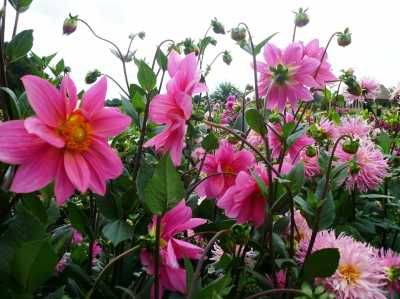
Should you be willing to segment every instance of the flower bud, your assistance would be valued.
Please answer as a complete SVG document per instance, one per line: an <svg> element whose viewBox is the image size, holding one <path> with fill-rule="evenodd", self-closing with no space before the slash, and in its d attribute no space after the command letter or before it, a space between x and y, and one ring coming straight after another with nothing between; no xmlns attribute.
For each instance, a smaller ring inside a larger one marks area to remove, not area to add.
<svg viewBox="0 0 400 299"><path fill-rule="evenodd" d="M228 65L230 65L232 61L232 57L229 51L225 50L227 51L224 51L223 56L223 62L227 64Z"/></svg>
<svg viewBox="0 0 400 299"><path fill-rule="evenodd" d="M212 30L213 28L214 33L219 34L225 34L225 30L223 24L220 22L215 18L211 21Z"/></svg>
<svg viewBox="0 0 400 299"><path fill-rule="evenodd" d="M101 76L101 72L99 70L95 69L96 70L90 71L88 72L85 77L85 82L86 84L90 84L94 83L97 79L97 78Z"/></svg>
<svg viewBox="0 0 400 299"><path fill-rule="evenodd" d="M251 226L247 224L234 224L231 229L231 236L235 243L238 244L245 244L249 241L250 237Z"/></svg>
<svg viewBox="0 0 400 299"><path fill-rule="evenodd" d="M355 160L352 160L348 162L349 164L349 170L350 174L354 175L358 173L361 169L360 167Z"/></svg>
<svg viewBox="0 0 400 299"><path fill-rule="evenodd" d="M231 38L236 41L238 42L242 41L246 39L247 33L245 28L236 27L231 29Z"/></svg>
<svg viewBox="0 0 400 299"><path fill-rule="evenodd" d="M138 37L143 40L145 37L145 32L144 31L140 31L138 34Z"/></svg>
<svg viewBox="0 0 400 299"><path fill-rule="evenodd" d="M337 35L337 42L340 46L344 47L348 46L351 42L352 41L351 36L351 32L350 34L349 28L346 28L345 30Z"/></svg>
<svg viewBox="0 0 400 299"><path fill-rule="evenodd" d="M64 20L63 27L63 34L68 35L72 33L76 30L77 26L78 16L73 16L69 15L69 17Z"/></svg>
<svg viewBox="0 0 400 299"><path fill-rule="evenodd" d="M359 140L357 139L349 139L345 141L342 146L343 151L350 154L354 154L357 153L359 146Z"/></svg>
<svg viewBox="0 0 400 299"><path fill-rule="evenodd" d="M294 21L296 26L299 27L303 27L309 23L309 17L306 12L307 12L308 9L305 9L301 8L296 12L294 12L295 16L295 21Z"/></svg>
<svg viewBox="0 0 400 299"><path fill-rule="evenodd" d="M317 155L317 152L314 146L307 146L306 151L306 155L309 157L313 157Z"/></svg>
<svg viewBox="0 0 400 299"><path fill-rule="evenodd" d="M272 112L269 116L269 120L271 123L275 123L274 124L279 122L280 121L280 117L279 113L275 112L273 114Z"/></svg>

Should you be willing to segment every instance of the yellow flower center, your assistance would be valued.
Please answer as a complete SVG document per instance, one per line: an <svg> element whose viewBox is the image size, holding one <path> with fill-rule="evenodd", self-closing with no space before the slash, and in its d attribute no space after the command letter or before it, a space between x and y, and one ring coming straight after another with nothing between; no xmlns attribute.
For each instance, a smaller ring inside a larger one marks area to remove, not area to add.
<svg viewBox="0 0 400 299"><path fill-rule="evenodd" d="M86 120L84 116L78 111L76 111L70 115L67 120L60 125L57 129L57 133L63 137L66 143L65 147L70 150L83 151L87 150L91 143L91 137L90 139L91 129L90 124Z"/></svg>
<svg viewBox="0 0 400 299"><path fill-rule="evenodd" d="M359 270L354 266L350 264L343 264L338 267L339 274L340 276L347 281L348 284L352 284L357 282L361 276L361 274Z"/></svg>

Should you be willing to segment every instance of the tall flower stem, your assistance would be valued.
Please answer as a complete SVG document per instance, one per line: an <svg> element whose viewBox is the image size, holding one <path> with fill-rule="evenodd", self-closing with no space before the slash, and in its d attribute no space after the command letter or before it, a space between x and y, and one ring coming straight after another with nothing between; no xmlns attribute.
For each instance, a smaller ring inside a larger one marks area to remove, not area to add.
<svg viewBox="0 0 400 299"><path fill-rule="evenodd" d="M296 289L290 289L285 288L281 289L274 289L260 292L250 296L244 299L253 299L257 298L266 297L270 295L279 294L291 294L306 295L303 291Z"/></svg>
<svg viewBox="0 0 400 299"><path fill-rule="evenodd" d="M20 1L17 1L16 11L16 15L15 17L13 30L12 37L13 39L16 36L19 19L20 13L19 9L20 11Z"/></svg>
<svg viewBox="0 0 400 299"><path fill-rule="evenodd" d="M341 32L336 32L332 34L327 43L324 49L323 55L321 56L320 63L314 75L314 78L316 78L318 74L324 59L327 53L327 50L331 42L336 35L340 33Z"/></svg>
<svg viewBox="0 0 400 299"><path fill-rule="evenodd" d="M0 19L0 85L6 87L7 87L7 71L6 73L7 66L5 56L5 28L6 24L5 22L6 18L7 4L7 0L3 1L2 15ZM0 101L0 108L3 112L4 116L4 120L7 120L11 118L11 109L8 104L8 100L7 95L3 92L1 92L0 95L1 96Z"/></svg>
<svg viewBox="0 0 400 299"><path fill-rule="evenodd" d="M155 281L154 296L155 298L159 298L160 287L159 283L160 277L160 243L161 223L161 216L157 215L156 226L156 242L155 246L156 246L154 255L155 265Z"/></svg>
<svg viewBox="0 0 400 299"><path fill-rule="evenodd" d="M297 25L295 23L292 37L292 42L295 42L296 33L297 29Z"/></svg>
<svg viewBox="0 0 400 299"><path fill-rule="evenodd" d="M91 32L96 38L101 40L109 44L114 47L118 54L122 63L123 70L125 81L127 88L128 92L130 88L127 72L125 59L124 61L124 56L118 46L113 42L109 40L98 35L89 24L85 21L81 19L79 19L77 20L84 24L85 24Z"/></svg>

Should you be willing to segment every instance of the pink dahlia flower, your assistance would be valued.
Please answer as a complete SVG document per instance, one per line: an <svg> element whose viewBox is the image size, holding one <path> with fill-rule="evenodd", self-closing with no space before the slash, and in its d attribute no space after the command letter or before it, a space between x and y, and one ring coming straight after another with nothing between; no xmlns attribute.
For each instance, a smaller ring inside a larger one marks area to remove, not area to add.
<svg viewBox="0 0 400 299"><path fill-rule="evenodd" d="M319 42L318 39L314 39L307 44L304 49L304 54L305 56L317 59L320 63L320 65L317 69L314 74L315 79L321 88L325 85L327 81L332 81L337 79L335 75L332 72L331 65L327 62L328 56L326 53L321 63L321 59L325 50L325 48L319 46Z"/></svg>
<svg viewBox="0 0 400 299"><path fill-rule="evenodd" d="M340 126L338 128L338 137L339 137L343 135L348 135L353 137L354 138L361 138L368 137L369 134L371 130L371 128L366 121L359 117L355 116L356 117L343 117L341 120Z"/></svg>
<svg viewBox="0 0 400 299"><path fill-rule="evenodd" d="M196 190L197 193L200 197L205 196L218 199L222 197L228 188L234 185L236 176L240 171L247 171L248 168L255 164L255 159L253 154L246 150L236 151L233 145L229 142L223 139L220 143L219 147L213 155L207 153L203 166L201 170L211 177L207 179L198 186ZM219 173L225 173L220 175L214 175Z"/></svg>
<svg viewBox="0 0 400 299"><path fill-rule="evenodd" d="M361 140L360 145L357 151L354 155L346 152L339 146L334 155L338 158L337 163L348 163L349 169L349 175L346 181L346 185L349 190L353 190L356 189L362 192L365 192L369 190L373 190L379 187L383 180L388 174L388 165L387 160L379 149L375 148L374 144L369 140Z"/></svg>
<svg viewBox="0 0 400 299"><path fill-rule="evenodd" d="M300 157L300 152L308 145L314 144L314 140L307 136L306 132L296 139L296 140L286 151L293 163L295 163ZM279 136L275 134L276 133L269 129L268 137L270 146L272 151L272 157L277 158L280 156L282 148L282 144ZM282 134L282 129L281 124L277 123L272 126L278 134ZM286 123L293 122L293 116L287 113L286 119Z"/></svg>
<svg viewBox="0 0 400 299"><path fill-rule="evenodd" d="M318 233L312 252L325 248L338 248L340 255L339 265L336 272L330 277L317 280L322 283L326 289L334 293L337 299L385 299L384 283L382 282L385 276L382 264L375 254L375 251L369 245L355 240L348 236L342 234L336 237L334 231L322 231ZM298 257L303 260L308 246L309 240L306 239L299 244L301 244Z"/></svg>
<svg viewBox="0 0 400 299"><path fill-rule="evenodd" d="M336 125L333 121L330 120L325 118L321 118L321 119L318 125L317 124L318 127L326 138L329 139L334 140L338 138L338 129Z"/></svg>
<svg viewBox="0 0 400 299"><path fill-rule="evenodd" d="M362 89L362 95L358 96L352 94L346 91L344 93L346 100L347 104L352 104L355 100L359 100L364 101L364 99L373 100L375 100L377 96L378 96L380 91L380 87L378 82L370 78L362 78L360 84L360 85Z"/></svg>
<svg viewBox="0 0 400 299"><path fill-rule="evenodd" d="M161 220L160 251L160 299L162 296L162 290L167 289L174 292L186 293L186 271L180 265L178 261L185 258L194 259L199 259L204 249L190 243L174 238L179 233L194 228L206 223L206 219L192 218L192 210L186 206L184 199L177 206L165 213ZM152 252L148 249L143 249L140 255L141 262L147 271L150 275L155 275L155 265ZM155 237L156 223L156 216L154 216L152 223L149 227L149 232L151 236Z"/></svg>
<svg viewBox="0 0 400 299"><path fill-rule="evenodd" d="M311 236L312 232L311 228L309 227L307 222L299 210L295 210L294 216L295 224L295 228L294 233L295 239L297 242L301 242L303 240L309 240ZM289 236L290 232L290 228L288 226L288 228L285 232L285 234Z"/></svg>
<svg viewBox="0 0 400 299"><path fill-rule="evenodd" d="M394 294L400 294L400 256L396 253L389 249L386 251L382 249L379 253L379 257L381 258L385 274L385 289L388 289L390 297L392 299L396 298Z"/></svg>
<svg viewBox="0 0 400 299"><path fill-rule="evenodd" d="M246 140L253 146L256 147L262 146L264 143L262 136L253 130L250 130L249 134L248 135Z"/></svg>
<svg viewBox="0 0 400 299"><path fill-rule="evenodd" d="M313 99L312 95L307 87L315 87L319 85L313 76L319 64L319 60L305 55L304 46L300 43L292 43L283 51L270 43L265 46L263 54L266 62L257 62L256 66L256 70L260 73L258 85L260 96L265 96L267 108L272 109L276 107L283 112L285 105L289 102L294 110L296 109L298 100L309 101Z"/></svg>
<svg viewBox="0 0 400 299"><path fill-rule="evenodd" d="M303 161L304 167L304 172L305 176L309 179L320 174L320 167L318 161L318 154L317 152L314 156L310 156L307 152L307 148L306 148L301 151L300 156L301 161Z"/></svg>
<svg viewBox="0 0 400 299"><path fill-rule="evenodd" d="M255 177L244 171L240 171L236 178L235 184L226 191L222 198L218 200L217 205L220 208L225 210L226 216L236 219L238 223L244 223L251 221L258 227L264 223L266 201L259 188ZM268 176L266 170L262 167L258 165L254 167L254 171L267 187L269 184Z"/></svg>
<svg viewBox="0 0 400 299"><path fill-rule="evenodd" d="M168 151L175 166L179 166L181 162L182 151L184 147L184 140L187 128L186 122L191 117L192 111L192 95L207 90L204 84L199 82L201 75L197 67L197 61L194 53L189 54L183 59L173 50L168 57L168 72L171 78L167 84L167 93L158 95L150 102L149 115L150 120L159 125L165 125L165 129L160 133L145 143L146 148L154 146L156 151L166 155Z"/></svg>
<svg viewBox="0 0 400 299"><path fill-rule="evenodd" d="M58 205L63 205L77 188L82 193L89 189L98 194L105 195L107 180L116 178L122 173L123 165L116 151L111 148L107 142L107 137L116 136L129 126L131 119L115 108L105 108L104 103L106 95L107 85L106 77L102 78L83 95L80 106L76 105L78 101L75 84L67 75L62 81L60 91L47 81L35 76L27 75L22 78L28 100L36 115L23 120L8 121L0 124L0 161L19 166L11 186L11 191L18 193L28 193L41 189L54 180L55 184L55 194Z"/></svg>

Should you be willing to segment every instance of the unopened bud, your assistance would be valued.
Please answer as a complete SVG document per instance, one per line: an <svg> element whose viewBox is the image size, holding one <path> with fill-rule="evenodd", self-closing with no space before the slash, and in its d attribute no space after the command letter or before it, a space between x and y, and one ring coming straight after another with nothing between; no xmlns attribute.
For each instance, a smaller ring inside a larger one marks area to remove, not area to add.
<svg viewBox="0 0 400 299"><path fill-rule="evenodd" d="M138 34L138 37L143 40L144 39L146 34L145 33L144 31L140 31Z"/></svg>
<svg viewBox="0 0 400 299"><path fill-rule="evenodd" d="M73 16L69 15L69 17L64 20L63 27L63 34L68 35L74 32L76 29L77 28L78 16Z"/></svg>
<svg viewBox="0 0 400 299"><path fill-rule="evenodd" d="M247 33L245 28L236 27L231 29L231 38L236 41L239 42L246 39Z"/></svg>
<svg viewBox="0 0 400 299"><path fill-rule="evenodd" d="M224 51L223 56L223 62L227 64L228 65L230 65L232 61L232 57L229 51L225 50L227 51Z"/></svg>
<svg viewBox="0 0 400 299"><path fill-rule="evenodd" d="M354 154L357 153L359 146L359 140L357 139L349 139L345 141L342 146L343 151L350 154Z"/></svg>
<svg viewBox="0 0 400 299"><path fill-rule="evenodd" d="M306 151L306 155L309 157L313 157L317 155L317 151L316 151L315 147L311 146L307 146Z"/></svg>
<svg viewBox="0 0 400 299"><path fill-rule="evenodd" d="M349 28L347 28L343 31L345 32L338 33L337 40L338 45L344 47L348 46L351 42L352 41L351 36L351 32L350 34Z"/></svg>
<svg viewBox="0 0 400 299"><path fill-rule="evenodd" d="M101 77L101 72L99 70L95 69L96 70L91 71L86 74L85 79L86 84L91 84L95 82L100 75Z"/></svg>
<svg viewBox="0 0 400 299"><path fill-rule="evenodd" d="M309 23L309 17L307 13L306 13L308 9L305 9L301 8L296 12L294 12L295 16L295 21L294 21L296 26L299 27L303 27Z"/></svg>
<svg viewBox="0 0 400 299"><path fill-rule="evenodd" d="M214 33L219 34L225 34L225 30L223 24L220 22L215 18L211 21L212 30L213 28Z"/></svg>

